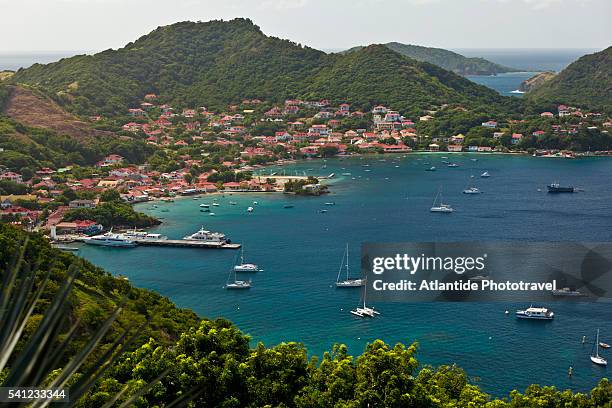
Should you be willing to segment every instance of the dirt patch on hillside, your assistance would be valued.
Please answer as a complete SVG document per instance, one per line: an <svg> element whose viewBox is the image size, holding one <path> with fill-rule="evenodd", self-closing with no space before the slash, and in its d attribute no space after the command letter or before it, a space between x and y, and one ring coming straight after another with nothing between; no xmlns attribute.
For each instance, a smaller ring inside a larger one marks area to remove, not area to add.
<svg viewBox="0 0 612 408"><path fill-rule="evenodd" d="M13 87L12 92L5 106L4 113L8 116L27 126L44 128L52 130L59 134L68 135L80 139L86 139L95 137L116 136L111 132L96 130L92 129L88 123L80 120L76 117L63 110L59 105L50 99L32 90L20 87Z"/></svg>

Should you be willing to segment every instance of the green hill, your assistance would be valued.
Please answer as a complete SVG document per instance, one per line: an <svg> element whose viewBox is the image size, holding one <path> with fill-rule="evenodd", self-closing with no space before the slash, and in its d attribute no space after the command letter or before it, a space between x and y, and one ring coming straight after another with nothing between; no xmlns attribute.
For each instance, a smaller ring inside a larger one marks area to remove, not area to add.
<svg viewBox="0 0 612 408"><path fill-rule="evenodd" d="M510 72L517 72L519 70L494 63L483 58L469 58L457 53L444 49L420 46L395 42L390 42L383 45L394 51L405 56L421 61L430 63L460 75L489 75ZM345 51L345 53L353 52L365 48L362 46L358 46Z"/></svg>
<svg viewBox="0 0 612 408"><path fill-rule="evenodd" d="M258 98L277 102L296 97L325 98L336 101L347 100L359 107L367 108L373 103L384 103L404 111L419 111L442 103L495 106L505 100L493 91L429 64L406 58L382 46L371 46L350 54L329 54L285 40L267 36L248 19L236 19L228 22L214 21L203 23L183 22L159 28L118 50L109 50L93 55L81 55L45 65L38 64L18 71L8 81L12 83L23 83L38 87L78 114L116 114L125 112L127 106L136 106L145 93L158 93L162 100L181 106L206 106L218 109L246 98Z"/></svg>
<svg viewBox="0 0 612 408"><path fill-rule="evenodd" d="M528 99L537 103L561 103L605 110L607 112L612 112L612 46L602 51L581 57L566 68L553 78L527 94Z"/></svg>

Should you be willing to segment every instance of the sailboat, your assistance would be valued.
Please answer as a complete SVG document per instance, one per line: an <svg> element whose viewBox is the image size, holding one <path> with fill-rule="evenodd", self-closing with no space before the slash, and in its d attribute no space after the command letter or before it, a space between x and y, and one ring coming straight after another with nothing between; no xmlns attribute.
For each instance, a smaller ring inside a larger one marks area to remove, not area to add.
<svg viewBox="0 0 612 408"><path fill-rule="evenodd" d="M341 264L339 270L336 283L336 287L340 288L353 287L360 287L365 285L365 279L358 278L354 279L349 278L349 256L348 243L347 243L345 252L343 256ZM342 280L340 278L343 268L345 265L346 273L346 279ZM346 263L344 261L346 257Z"/></svg>
<svg viewBox="0 0 612 408"><path fill-rule="evenodd" d="M357 307L357 308L350 311L350 313L356 316L364 318L367 317L374 317L381 314L377 311L373 308L367 307L366 304L366 296L367 288L364 284L363 289L363 307Z"/></svg>
<svg viewBox="0 0 612 408"><path fill-rule="evenodd" d="M607 360L599 355L599 329L597 329L597 332L596 341L594 345L595 353L595 355L591 355L590 358L593 363L602 366L607 366Z"/></svg>
<svg viewBox="0 0 612 408"><path fill-rule="evenodd" d="M451 213L455 210L448 204L443 204L442 199L441 188L438 192L430 209L431 212ZM440 198L439 204L437 206L436 203L438 202L438 198Z"/></svg>
<svg viewBox="0 0 612 408"><path fill-rule="evenodd" d="M228 279L224 288L230 290L246 289L250 289L251 287L251 280L245 281L241 280L237 280L236 271L232 268L228 277ZM231 281L232 275L233 273L233 281Z"/></svg>
<svg viewBox="0 0 612 408"><path fill-rule="evenodd" d="M244 260L244 246L242 246L241 251L240 263L239 265L235 265L233 269L234 269L235 272L257 272L264 271L258 267L258 265L250 263L245 263Z"/></svg>
<svg viewBox="0 0 612 408"><path fill-rule="evenodd" d="M488 171L484 171L480 176L482 178L486 178L490 177L490 173Z"/></svg>

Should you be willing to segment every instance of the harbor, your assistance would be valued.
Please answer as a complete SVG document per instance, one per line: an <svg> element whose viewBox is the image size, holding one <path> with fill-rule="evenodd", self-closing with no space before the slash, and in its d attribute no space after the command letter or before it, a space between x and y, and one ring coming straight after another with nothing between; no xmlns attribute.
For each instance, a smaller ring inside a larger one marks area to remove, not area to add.
<svg viewBox="0 0 612 408"><path fill-rule="evenodd" d="M353 315L350 310L364 309L360 287L338 288L337 283L359 278L360 252L362 242L511 241L557 241L570 234L577 241L592 242L611 240L610 201L612 186L602 175L612 173L612 162L605 158L548 161L526 156L453 154L452 159L459 167L449 168L441 162L443 154L420 154L303 161L287 169L288 175L319 168L326 163L328 173L336 173L329 196L305 197L282 194L257 193L216 195L215 217L200 212L200 204L212 200L181 198L153 209L150 203L136 204L136 210L164 219L162 224L148 231L177 239L194 233L202 222L208 230L221 231L245 247L245 262L257 265L265 272L230 274L232 267L240 262L238 251L202 250L195 248L143 246L127 250L80 245L79 255L113 273L125 275L135 285L155 290L183 307L189 307L205 318L227 317L252 336L254 345L260 341L270 346L283 341L302 341L313 355L320 356L336 342L346 344L351 354L361 353L367 343L379 338L389 343L418 341L421 361L433 365L456 363L480 379L479 386L493 395L507 395L509 385L520 389L547 377L547 384L582 392L593 387L605 371L588 358L599 327L601 332L600 342L610 343L612 324L609 318L609 304L570 302L543 302L533 305L554 310L555 318L549 322L515 318L515 311L527 309L531 303L373 303L369 289L365 306L381 313L375 317ZM588 191L578 194L548 194L546 186L558 180L562 185L583 187ZM440 185L444 188L442 200L456 210L450 215L429 212ZM535 344L541 345L544 360L533 359L533 354L523 352ZM463 194L471 175L482 194ZM226 290L228 283L251 281L250 289ZM494 367L482 363L486 358L499 361ZM567 375L568 366L574 367L571 379ZM423 171L434 165L438 171ZM582 336L587 335L587 343L581 344ZM486 170L492 177L480 177ZM350 262L347 274L346 251Z"/></svg>

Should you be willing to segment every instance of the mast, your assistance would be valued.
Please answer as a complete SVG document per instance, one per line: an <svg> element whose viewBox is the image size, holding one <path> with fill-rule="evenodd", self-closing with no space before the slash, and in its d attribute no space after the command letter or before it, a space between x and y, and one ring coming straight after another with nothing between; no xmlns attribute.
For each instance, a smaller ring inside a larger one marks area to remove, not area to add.
<svg viewBox="0 0 612 408"><path fill-rule="evenodd" d="M597 329L597 333L595 347L596 354L595 355L596 358L599 358L598 349L599 351L599 329Z"/></svg>
<svg viewBox="0 0 612 408"><path fill-rule="evenodd" d="M346 278L348 281L349 277L349 253L348 242L346 245Z"/></svg>

